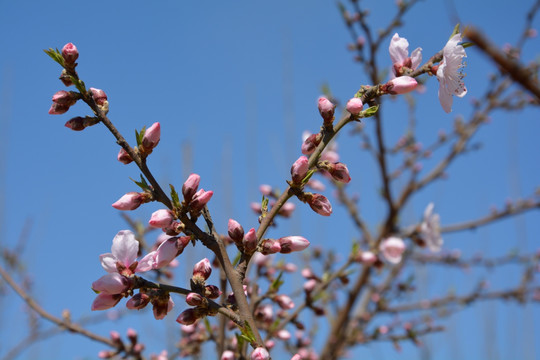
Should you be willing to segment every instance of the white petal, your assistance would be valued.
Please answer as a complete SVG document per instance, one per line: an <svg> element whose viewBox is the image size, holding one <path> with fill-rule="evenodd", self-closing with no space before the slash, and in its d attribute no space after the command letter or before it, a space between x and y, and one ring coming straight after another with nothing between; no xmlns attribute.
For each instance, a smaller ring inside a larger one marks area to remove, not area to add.
<svg viewBox="0 0 540 360"><path fill-rule="evenodd" d="M117 272L116 263L118 261L116 257L111 253L108 253L100 255L100 259L102 267L108 272L111 273Z"/></svg>
<svg viewBox="0 0 540 360"><path fill-rule="evenodd" d="M419 66L422 61L422 53L421 55L422 48L418 47L420 48L416 48L411 54L412 69L414 70Z"/></svg>
<svg viewBox="0 0 540 360"><path fill-rule="evenodd" d="M136 259L139 247L139 244L134 235L131 231L127 230L123 230L118 233L113 240L113 244L111 249L114 256L128 268Z"/></svg>
<svg viewBox="0 0 540 360"><path fill-rule="evenodd" d="M390 56L393 64L403 65L403 63L408 57L408 48L409 44L406 38L400 38L396 32L391 40L390 44L389 49Z"/></svg>

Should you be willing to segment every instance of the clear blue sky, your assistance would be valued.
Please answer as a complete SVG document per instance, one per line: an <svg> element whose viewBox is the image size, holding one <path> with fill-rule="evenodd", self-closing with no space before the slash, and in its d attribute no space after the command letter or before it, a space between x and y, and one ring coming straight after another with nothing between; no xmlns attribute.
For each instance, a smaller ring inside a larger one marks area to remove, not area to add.
<svg viewBox="0 0 540 360"><path fill-rule="evenodd" d="M103 126L95 126L77 134L62 126L72 116L90 114L80 103L63 116L47 115L53 93L64 88L57 79L60 69L41 50L74 42L80 50L78 73L88 86L104 89L110 99L110 118L129 141L134 142L133 132L158 120L162 126L162 140L148 162L161 184L173 183L178 188L190 172L200 173L202 187L216 191L209 207L221 232L231 216L248 228L256 226L256 216L248 209L249 202L259 200L258 184L267 183L284 189L291 164L300 154L301 133L305 130L317 131L321 124L315 102L326 82L336 97L345 102L368 80L345 47L351 41L334 1L291 1L219 3L167 1L99 1L88 2L58 1L0 1L1 56L0 61L0 185L1 189L0 246L13 246L27 222L32 222L23 260L33 277L35 297L47 310L57 315L65 308L71 309L74 318L90 315L91 283L104 274L97 256L109 251L113 236L127 225L110 205L126 192L137 190L129 178L140 174L134 166L124 166L116 161L118 146ZM445 225L487 214L490 205L502 206L505 200L532 194L540 179L538 114L497 112L475 141L483 143L482 151L470 153L450 168L450 177L419 193L402 219L404 224L417 222L428 202L434 201ZM501 359L534 357L540 350L533 342L540 318L539 307L497 303L478 305L448 320L449 332L428 337L426 345L434 359L488 359L490 347ZM423 47L425 59L443 47L458 17L465 23L476 24L499 44L515 43L532 0L509 3L505 1L458 0L422 2L405 17L405 25L398 32L410 41L410 48ZM456 114L470 115L470 100L484 92L490 68L480 53L470 48L466 71L467 97L455 100L453 114L445 114L438 103L436 79L429 79L426 94L418 96L419 141L432 143L439 129L451 129ZM446 237L445 249L461 248L465 254L503 254L516 246L524 251L538 249L539 214L533 213L479 231ZM334 199L335 214L324 219L304 207L269 235L303 234L316 246L346 251L358 233ZM386 210L377 194L379 176L370 157L359 149L359 140L343 134L339 139L342 161L348 164L353 179L348 190L360 194L362 212L374 230ZM149 352L160 352L159 337L179 333L174 320L185 304L178 296L175 311L163 322L153 321L150 313L133 314L122 321L91 327L102 335L112 328L124 335L128 326L139 330ZM102 346L75 335L65 335L33 346L20 357L24 359L93 359ZM27 331L26 317L21 315L21 303L8 298L0 298L0 356ZM426 274L433 286L427 291L470 290L485 273L436 272ZM388 144L395 143L408 124L403 101L385 102L385 122ZM374 28L383 27L394 13L394 1L365 1ZM381 359L397 357L389 344L356 348L354 354ZM495 289L518 282L519 274L514 268L489 275ZM201 249L180 258L182 271L208 254ZM152 203L131 214L145 222L158 205ZM537 55L539 40L535 37L525 48L524 59L531 60ZM419 358L419 351L405 342L401 359ZM381 52L380 64L391 65L387 52Z"/></svg>

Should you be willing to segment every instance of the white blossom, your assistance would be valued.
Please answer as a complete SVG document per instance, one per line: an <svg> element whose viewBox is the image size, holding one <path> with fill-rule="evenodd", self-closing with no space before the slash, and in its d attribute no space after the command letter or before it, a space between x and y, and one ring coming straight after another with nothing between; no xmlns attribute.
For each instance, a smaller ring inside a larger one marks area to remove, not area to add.
<svg viewBox="0 0 540 360"><path fill-rule="evenodd" d="M433 213L434 203L429 203L424 212L424 218L421 224L420 228L420 232L422 237L431 251L436 252L440 251L443 244L443 240L440 233L440 219L439 215Z"/></svg>
<svg viewBox="0 0 540 360"><path fill-rule="evenodd" d="M458 33L449 40L443 49L443 59L438 67L436 75L439 81L439 90L438 94L441 105L445 112L449 113L452 109L453 95L460 97L462 97L468 92L463 81L464 74L459 70L465 65L461 62L466 55L465 49L459 44L462 40L461 34Z"/></svg>

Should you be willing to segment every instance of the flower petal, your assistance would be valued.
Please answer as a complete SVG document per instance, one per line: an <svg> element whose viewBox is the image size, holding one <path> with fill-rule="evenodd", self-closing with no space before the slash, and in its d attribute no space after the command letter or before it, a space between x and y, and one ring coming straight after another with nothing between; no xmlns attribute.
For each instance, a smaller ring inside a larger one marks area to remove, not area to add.
<svg viewBox="0 0 540 360"><path fill-rule="evenodd" d="M128 268L136 259L139 247L139 244L134 235L130 230L122 230L117 234L113 240L113 244L111 249L114 256L122 263Z"/></svg>
<svg viewBox="0 0 540 360"><path fill-rule="evenodd" d="M116 262L119 260L111 253L108 253L100 255L100 259L102 267L108 272L111 273L117 272Z"/></svg>

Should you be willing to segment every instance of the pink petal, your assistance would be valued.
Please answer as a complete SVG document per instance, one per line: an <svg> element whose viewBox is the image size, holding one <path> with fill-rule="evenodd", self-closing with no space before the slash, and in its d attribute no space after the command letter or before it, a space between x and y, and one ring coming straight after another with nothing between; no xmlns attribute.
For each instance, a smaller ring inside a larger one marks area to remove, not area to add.
<svg viewBox="0 0 540 360"><path fill-rule="evenodd" d="M117 272L116 262L119 260L111 253L108 253L100 255L100 259L102 267L108 272L111 273Z"/></svg>
<svg viewBox="0 0 540 360"><path fill-rule="evenodd" d="M104 293L100 293L95 299L93 303L92 304L91 309L92 311L99 310L104 310L109 309L115 306L122 299L122 295L112 295Z"/></svg>

